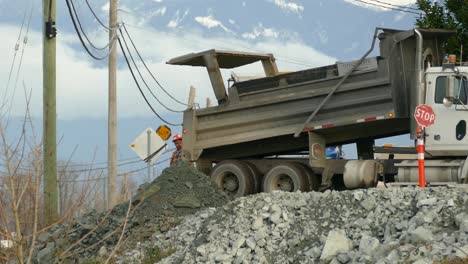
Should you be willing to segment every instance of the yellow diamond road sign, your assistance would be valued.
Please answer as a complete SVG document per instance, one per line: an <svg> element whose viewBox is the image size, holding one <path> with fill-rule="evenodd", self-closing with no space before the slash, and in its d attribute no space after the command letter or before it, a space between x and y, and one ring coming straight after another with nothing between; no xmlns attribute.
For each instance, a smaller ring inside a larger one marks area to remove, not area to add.
<svg viewBox="0 0 468 264"><path fill-rule="evenodd" d="M153 163L167 150L167 145L165 141L159 136L155 135L155 131L152 128L148 128L142 132L130 145L131 149L143 160ZM148 136L150 140L148 144ZM148 150L148 146L149 144L149 152Z"/></svg>
<svg viewBox="0 0 468 264"><path fill-rule="evenodd" d="M170 138L171 134L171 129L165 125L161 125L163 126L159 126L156 130L156 133L164 140L168 140Z"/></svg>

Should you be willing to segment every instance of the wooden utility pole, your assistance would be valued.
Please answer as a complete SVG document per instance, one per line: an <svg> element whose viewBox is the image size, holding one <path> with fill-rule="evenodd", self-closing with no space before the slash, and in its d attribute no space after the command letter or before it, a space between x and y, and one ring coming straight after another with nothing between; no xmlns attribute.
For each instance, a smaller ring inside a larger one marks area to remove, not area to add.
<svg viewBox="0 0 468 264"><path fill-rule="evenodd" d="M56 30L55 26L56 12L56 1L52 0L43 0L43 13L44 17L43 32L43 118L43 158L44 180L43 188L44 196L44 207L43 214L45 225L50 225L54 223L58 220L57 170L56 167L57 163L56 146Z"/></svg>
<svg viewBox="0 0 468 264"><path fill-rule="evenodd" d="M117 160L116 149L117 151L116 134L117 125L116 118L117 114L116 97L116 82L117 60L117 51L116 46L117 38L117 0L110 0L109 17L109 40L111 43L109 46L109 63L108 67L109 75L108 91L109 95L108 102L108 208L113 208L117 203Z"/></svg>

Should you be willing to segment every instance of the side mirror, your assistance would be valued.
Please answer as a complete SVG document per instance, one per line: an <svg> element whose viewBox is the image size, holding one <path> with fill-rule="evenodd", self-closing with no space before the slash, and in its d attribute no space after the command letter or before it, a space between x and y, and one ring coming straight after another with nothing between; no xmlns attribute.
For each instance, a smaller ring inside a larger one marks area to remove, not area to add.
<svg viewBox="0 0 468 264"><path fill-rule="evenodd" d="M454 76L448 76L447 81L448 83L446 87L448 87L448 91L447 97L454 98L455 96L455 80Z"/></svg>
<svg viewBox="0 0 468 264"><path fill-rule="evenodd" d="M447 95L443 100L443 105L448 108L452 106L454 102L455 98L455 80L454 76L448 76L446 79Z"/></svg>
<svg viewBox="0 0 468 264"><path fill-rule="evenodd" d="M454 98L452 97L444 97L443 100L443 105L448 108L452 106L453 104Z"/></svg>

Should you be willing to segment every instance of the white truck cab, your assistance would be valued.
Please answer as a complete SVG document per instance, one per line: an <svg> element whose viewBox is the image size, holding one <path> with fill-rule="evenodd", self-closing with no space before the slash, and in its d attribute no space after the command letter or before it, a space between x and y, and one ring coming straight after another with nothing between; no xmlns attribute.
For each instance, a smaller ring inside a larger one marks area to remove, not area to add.
<svg viewBox="0 0 468 264"><path fill-rule="evenodd" d="M426 129L426 152L432 156L468 156L468 137L467 133L468 111L468 66L457 66L454 64L446 64L442 67L433 67L426 70L425 86L426 84L425 103L433 108L436 116L436 120L434 124Z"/></svg>

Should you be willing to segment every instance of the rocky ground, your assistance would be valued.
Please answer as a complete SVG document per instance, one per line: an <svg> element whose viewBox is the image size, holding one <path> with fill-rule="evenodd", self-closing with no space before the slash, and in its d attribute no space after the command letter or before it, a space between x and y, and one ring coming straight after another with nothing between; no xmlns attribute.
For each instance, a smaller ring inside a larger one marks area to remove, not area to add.
<svg viewBox="0 0 468 264"><path fill-rule="evenodd" d="M205 209L186 219L183 223L163 234L156 234L149 240L140 242L138 247L126 253L117 263L139 263L145 257L141 254L152 248L171 249L173 253L159 263L368 263L431 263L450 260L454 263L468 263L468 202L467 187L451 188L419 188L376 189L349 191L327 191L323 193L291 193L277 192L268 194L264 193L238 199L222 207Z"/></svg>
<svg viewBox="0 0 468 264"><path fill-rule="evenodd" d="M429 188L422 189L411 187L403 188L297 193L274 192L257 194L230 201L214 187L208 176L204 175L181 163L174 167L166 169L155 181L142 187L139 193L133 200L132 212L128 221L122 245L117 252L117 256L113 261L120 264L137 263L364 263L468 263L468 186ZM72 226L60 226L40 237L35 257L36 263L103 263L118 241L128 208L127 204L117 206L107 217L91 213ZM76 254L63 259L63 251L76 241L80 241L67 255Z"/></svg>
<svg viewBox="0 0 468 264"><path fill-rule="evenodd" d="M121 248L133 248L137 242L149 239L154 234L163 233L176 226L182 221L185 216L193 214L202 208L218 207L224 205L227 201L227 197L216 189L209 177L201 173L184 163L179 163L172 167L165 169L161 175L151 183L140 186L138 194L133 198ZM100 263L110 252L118 242L125 220L128 209L128 202L117 206L108 214L92 212L81 218L74 225L62 225L54 227L49 233L44 233L38 237L34 259L35 263L50 263L54 262L61 263ZM70 249L73 244L77 245Z"/></svg>

